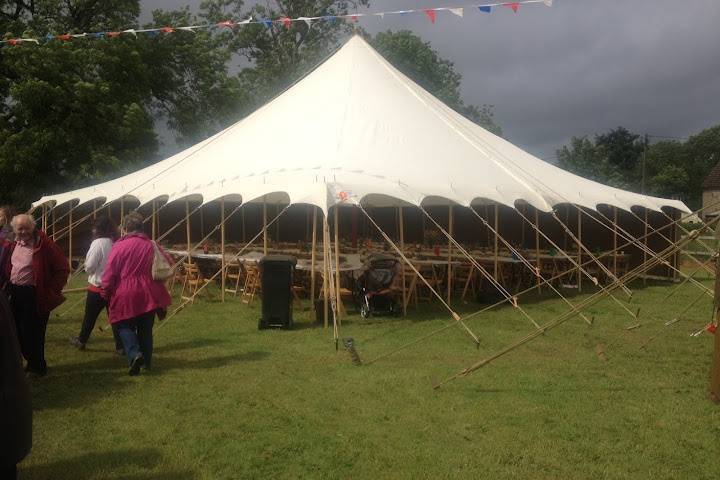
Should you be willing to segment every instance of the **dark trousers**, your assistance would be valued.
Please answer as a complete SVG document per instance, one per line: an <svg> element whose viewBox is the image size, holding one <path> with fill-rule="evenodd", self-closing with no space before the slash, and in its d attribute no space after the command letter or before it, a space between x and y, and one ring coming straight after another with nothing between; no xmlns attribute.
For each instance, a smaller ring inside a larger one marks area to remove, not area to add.
<svg viewBox="0 0 720 480"><path fill-rule="evenodd" d="M17 480L17 470L15 465L10 466L0 466L0 480Z"/></svg>
<svg viewBox="0 0 720 480"><path fill-rule="evenodd" d="M107 308L107 302L99 293L88 290L86 300L84 317L80 333L78 337L83 344L87 343L94 328L98 317L102 310ZM116 331L116 328L112 328L115 345L115 350L122 350L123 346L122 342Z"/></svg>
<svg viewBox="0 0 720 480"><path fill-rule="evenodd" d="M45 336L50 313L40 314L37 309L36 290L34 286L19 286L11 284L8 289L11 308L14 316L18 338L22 354L27 362L26 370L41 375L47 374L47 365L45 359Z"/></svg>
<svg viewBox="0 0 720 480"><path fill-rule="evenodd" d="M153 347L153 329L155 312L153 311L124 321L115 323L114 326L119 335L122 340L125 352L130 363L141 353L144 359L143 363L146 368L150 368L151 364Z"/></svg>

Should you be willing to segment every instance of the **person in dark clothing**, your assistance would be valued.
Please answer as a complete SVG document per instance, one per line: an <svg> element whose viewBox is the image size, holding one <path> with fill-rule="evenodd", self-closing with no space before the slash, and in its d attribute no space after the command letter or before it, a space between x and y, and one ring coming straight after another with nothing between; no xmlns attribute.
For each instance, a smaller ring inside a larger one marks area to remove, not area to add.
<svg viewBox="0 0 720 480"><path fill-rule="evenodd" d="M30 451L32 443L32 410L29 390L22 367L22 359L14 325L14 321L9 303L4 292L0 289L0 479L15 479L17 475L16 466Z"/></svg>
<svg viewBox="0 0 720 480"><path fill-rule="evenodd" d="M45 335L50 312L66 300L62 293L69 274L69 264L61 249L43 232L36 229L35 220L29 215L22 214L14 216L12 223L16 240L8 247L9 255L5 254L4 265L0 265L0 286L4 285L9 297L22 354L27 362L26 371L33 376L44 376L47 372L47 365L45 359Z"/></svg>

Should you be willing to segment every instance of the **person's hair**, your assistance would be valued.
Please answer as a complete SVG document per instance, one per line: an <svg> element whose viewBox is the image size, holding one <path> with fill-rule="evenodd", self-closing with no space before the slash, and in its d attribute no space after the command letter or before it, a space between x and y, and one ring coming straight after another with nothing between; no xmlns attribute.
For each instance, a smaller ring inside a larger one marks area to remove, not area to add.
<svg viewBox="0 0 720 480"><path fill-rule="evenodd" d="M1 205L0 208L0 212L4 212L6 218L8 222L9 223L16 213L16 209L13 206L9 205Z"/></svg>
<svg viewBox="0 0 720 480"><path fill-rule="evenodd" d="M140 213L136 211L131 211L123 217L122 226L126 233L141 231L143 230L144 222L144 216Z"/></svg>
<svg viewBox="0 0 720 480"><path fill-rule="evenodd" d="M107 216L100 216L94 220L93 225L95 232L95 238L109 238L114 241L117 237L118 229L117 231L117 226L112 219Z"/></svg>
<svg viewBox="0 0 720 480"><path fill-rule="evenodd" d="M17 224L19 222L24 220L28 222L34 230L36 226L36 222L35 220L31 215L27 214L18 214L13 217L11 222L11 226L14 228Z"/></svg>

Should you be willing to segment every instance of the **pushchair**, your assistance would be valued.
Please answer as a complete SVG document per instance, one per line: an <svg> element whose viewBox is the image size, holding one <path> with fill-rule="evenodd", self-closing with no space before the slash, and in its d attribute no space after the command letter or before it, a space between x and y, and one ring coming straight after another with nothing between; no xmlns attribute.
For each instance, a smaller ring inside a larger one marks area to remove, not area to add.
<svg viewBox="0 0 720 480"><path fill-rule="evenodd" d="M357 279L355 293L355 300L359 307L360 313L363 318L367 318L373 315L400 315L401 309L396 300L396 290L392 288L399 263L398 259L393 256L384 254L377 254L368 257L366 271Z"/></svg>

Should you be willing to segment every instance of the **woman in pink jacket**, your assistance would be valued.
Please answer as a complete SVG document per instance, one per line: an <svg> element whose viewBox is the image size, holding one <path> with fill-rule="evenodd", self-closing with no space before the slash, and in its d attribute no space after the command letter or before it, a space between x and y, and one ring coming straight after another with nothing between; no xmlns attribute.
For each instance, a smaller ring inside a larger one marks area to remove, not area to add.
<svg viewBox="0 0 720 480"><path fill-rule="evenodd" d="M123 219L122 226L125 233L112 247L102 279L102 287L109 300L109 320L121 338L129 363L129 375L138 375L143 364L148 370L151 366L153 343L152 331L156 312L164 312L172 301L164 283L152 279L152 267L154 256L153 243L142 230L144 218L140 213L134 211L127 214Z"/></svg>

